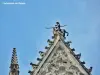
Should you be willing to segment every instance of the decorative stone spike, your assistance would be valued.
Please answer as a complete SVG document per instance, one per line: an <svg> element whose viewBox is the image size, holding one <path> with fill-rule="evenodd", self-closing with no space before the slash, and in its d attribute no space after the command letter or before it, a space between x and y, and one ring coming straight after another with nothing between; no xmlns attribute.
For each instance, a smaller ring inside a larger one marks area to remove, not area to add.
<svg viewBox="0 0 100 75"><path fill-rule="evenodd" d="M84 61L80 63L84 65L86 63Z"/></svg>
<svg viewBox="0 0 100 75"><path fill-rule="evenodd" d="M50 48L46 46L45 49L49 49Z"/></svg>
<svg viewBox="0 0 100 75"><path fill-rule="evenodd" d="M42 61L42 58L37 58L38 61Z"/></svg>
<svg viewBox="0 0 100 75"><path fill-rule="evenodd" d="M75 51L74 47L73 49L70 50Z"/></svg>

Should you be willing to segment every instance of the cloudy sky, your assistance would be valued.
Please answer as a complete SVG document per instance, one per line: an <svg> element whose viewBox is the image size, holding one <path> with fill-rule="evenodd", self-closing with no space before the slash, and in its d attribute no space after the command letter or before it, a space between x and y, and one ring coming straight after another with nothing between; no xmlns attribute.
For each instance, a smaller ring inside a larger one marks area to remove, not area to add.
<svg viewBox="0 0 100 75"><path fill-rule="evenodd" d="M20 66L20 75L29 75L27 71L32 69L33 68L29 65L31 61L32 62L36 63L36 58L40 56L39 55L38 51L44 51L44 47L48 45L46 41L48 40L46 39L51 39L52 34L52 30L48 30L44 28L46 27L50 27L55 25L56 21L59 21L63 26L63 24L67 24L67 27L64 28L71 34L67 37L67 39L72 41L71 47L76 49L76 53L82 53L82 57L81 60L86 62L86 66L88 67L93 66L93 69L92 74L95 75L99 75L100 73L100 63L99 65L100 59L100 53L99 55L100 49L99 51L100 43L100 30L99 32L100 26L100 0L0 0L0 75L8 75L9 72L9 68L11 60L12 52L12 48L17 48L18 61ZM27 4L23 5L18 5L2 4L2 2L13 2L11 1L20 2L24 2Z"/></svg>

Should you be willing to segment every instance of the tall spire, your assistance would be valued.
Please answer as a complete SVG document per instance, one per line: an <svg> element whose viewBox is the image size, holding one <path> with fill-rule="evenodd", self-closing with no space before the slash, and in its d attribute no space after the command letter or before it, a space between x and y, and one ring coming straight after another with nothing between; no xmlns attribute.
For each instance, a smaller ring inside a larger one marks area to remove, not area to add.
<svg viewBox="0 0 100 75"><path fill-rule="evenodd" d="M16 48L13 48L12 56L11 63L12 64L18 64L18 61L16 52Z"/></svg>
<svg viewBox="0 0 100 75"><path fill-rule="evenodd" d="M9 75L19 75L19 68L18 61L17 57L16 48L13 48L12 56L11 60L10 69Z"/></svg>

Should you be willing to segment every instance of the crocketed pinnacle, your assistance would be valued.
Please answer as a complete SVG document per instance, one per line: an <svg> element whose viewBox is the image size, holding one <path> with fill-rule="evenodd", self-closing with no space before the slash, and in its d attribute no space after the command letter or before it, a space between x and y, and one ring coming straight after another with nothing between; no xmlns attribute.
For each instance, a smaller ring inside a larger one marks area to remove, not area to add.
<svg viewBox="0 0 100 75"><path fill-rule="evenodd" d="M16 48L13 48L12 56L11 63L12 64L18 64L17 53L16 52Z"/></svg>
<svg viewBox="0 0 100 75"><path fill-rule="evenodd" d="M16 48L13 48L12 56L11 61L10 70L9 75L19 75L19 68L18 61L17 57Z"/></svg>

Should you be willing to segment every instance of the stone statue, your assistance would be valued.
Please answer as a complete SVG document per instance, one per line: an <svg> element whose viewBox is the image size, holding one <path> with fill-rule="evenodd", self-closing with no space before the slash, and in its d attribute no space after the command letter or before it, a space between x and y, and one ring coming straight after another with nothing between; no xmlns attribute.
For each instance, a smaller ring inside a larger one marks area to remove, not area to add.
<svg viewBox="0 0 100 75"><path fill-rule="evenodd" d="M66 32L68 37L69 33L64 29L62 29L63 37L65 37L65 34Z"/></svg>
<svg viewBox="0 0 100 75"><path fill-rule="evenodd" d="M60 27L61 27L59 22L56 22L55 28L59 31L61 31Z"/></svg>
<svg viewBox="0 0 100 75"><path fill-rule="evenodd" d="M51 29L52 28L53 29L53 33L55 37L58 31L59 32L64 36L62 37L65 37L66 32L68 37L69 33L64 29L61 29L61 27L67 26L65 25L61 26L59 22L56 22L56 25L53 27L47 28L45 29Z"/></svg>

